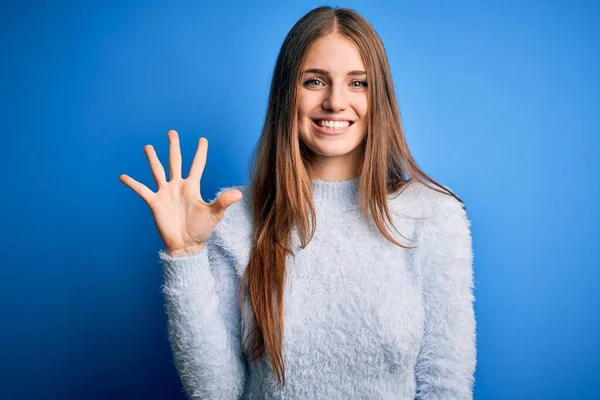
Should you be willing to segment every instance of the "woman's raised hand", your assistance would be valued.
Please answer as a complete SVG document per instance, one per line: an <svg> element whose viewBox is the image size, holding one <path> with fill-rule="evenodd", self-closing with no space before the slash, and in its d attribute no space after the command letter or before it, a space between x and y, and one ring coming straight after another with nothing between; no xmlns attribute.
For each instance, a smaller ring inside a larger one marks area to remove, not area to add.
<svg viewBox="0 0 600 400"><path fill-rule="evenodd" d="M204 138L199 138L198 147L188 177L183 179L181 175L181 156L178 133L171 129L168 133L169 141L169 160L170 178L168 182L163 168L152 145L146 145L144 149L158 188L157 192L153 192L148 187L125 174L120 175L120 180L138 194L148 205L152 211L157 228L164 242L166 249L173 255L178 256L203 250L205 242L216 226L222 219L225 212L228 207L242 198L242 193L238 190L230 190L223 193L211 204L205 203L201 197L200 190L200 182L206 162L208 145L208 141Z"/></svg>

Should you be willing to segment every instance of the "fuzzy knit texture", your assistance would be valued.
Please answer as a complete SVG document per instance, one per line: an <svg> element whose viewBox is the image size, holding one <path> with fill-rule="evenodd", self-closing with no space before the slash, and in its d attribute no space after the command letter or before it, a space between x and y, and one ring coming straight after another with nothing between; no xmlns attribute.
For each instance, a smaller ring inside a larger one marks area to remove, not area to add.
<svg viewBox="0 0 600 400"><path fill-rule="evenodd" d="M295 256L287 259L284 298L285 329L283 339L286 385L279 387L267 356L250 364L244 356L241 336L242 316L238 297L241 276L249 261L253 224L250 213L248 185L223 188L218 194L233 188L241 190L244 198L230 206L200 252L175 258L163 249L158 252L164 272L164 283L161 287L165 297L168 320L168 335L176 366L186 394L190 399L423 399L472 399L476 361L476 328L474 306L473 254L470 224L464 206L452 197L435 191L415 181L401 191L388 197L394 223L404 238L392 230L391 235L404 245L419 247L412 249L401 248L388 241L371 222L365 222L358 210L359 178L340 182L312 180L317 222L315 235L305 249L301 249L297 232L292 230L292 246ZM243 313L251 313L251 307L246 299Z"/></svg>

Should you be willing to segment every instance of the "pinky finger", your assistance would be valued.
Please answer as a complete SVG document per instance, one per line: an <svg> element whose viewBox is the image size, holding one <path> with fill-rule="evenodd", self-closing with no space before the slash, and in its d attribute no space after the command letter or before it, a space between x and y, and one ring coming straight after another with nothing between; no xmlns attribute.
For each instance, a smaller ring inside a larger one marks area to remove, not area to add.
<svg viewBox="0 0 600 400"><path fill-rule="evenodd" d="M125 174L121 174L120 177L120 181L124 184L129 187L134 191L149 205L151 199L154 194L148 187Z"/></svg>

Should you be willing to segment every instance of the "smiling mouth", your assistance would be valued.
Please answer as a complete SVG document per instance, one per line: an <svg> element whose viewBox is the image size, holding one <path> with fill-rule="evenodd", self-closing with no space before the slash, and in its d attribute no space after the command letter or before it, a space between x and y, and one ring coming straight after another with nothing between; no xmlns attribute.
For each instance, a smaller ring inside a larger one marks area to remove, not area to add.
<svg viewBox="0 0 600 400"><path fill-rule="evenodd" d="M314 119L312 119L313 123L318 126L324 128L326 128L334 130L344 129L354 124L354 121L348 120L341 120L343 121L336 120Z"/></svg>

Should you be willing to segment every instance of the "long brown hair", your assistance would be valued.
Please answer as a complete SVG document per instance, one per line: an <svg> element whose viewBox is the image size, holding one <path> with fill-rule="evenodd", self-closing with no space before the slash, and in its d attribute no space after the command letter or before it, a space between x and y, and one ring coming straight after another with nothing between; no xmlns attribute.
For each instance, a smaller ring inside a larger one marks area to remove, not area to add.
<svg viewBox="0 0 600 400"><path fill-rule="evenodd" d="M249 296L255 323L250 333L245 351L249 362L257 360L266 352L279 382L285 384L282 335L284 327L283 308L283 296L286 273L285 262L288 254L294 255L291 246L291 229L296 226L303 249L309 243L315 231L316 219L311 190L312 184L309 168L312 155L299 138L297 113L298 89L304 60L310 45L320 38L335 32L353 41L357 46L363 58L367 73L369 106L367 132L362 151L362 168L359 181L359 205L365 220L371 215L379 231L392 243L407 248L392 238L387 229L388 223L394 228L387 201L389 194L400 191L411 181L431 182L443 190L433 189L456 197L452 192L429 177L418 167L409 150L402 129L400 116L385 49L377 33L364 17L350 9L323 6L308 12L292 28L285 39L279 53L272 78L265 122L253 159L250 200L254 231L249 263L243 275L239 301L243 308L245 295ZM244 320L242 332L247 328L243 310ZM247 294L243 287L247 282Z"/></svg>

